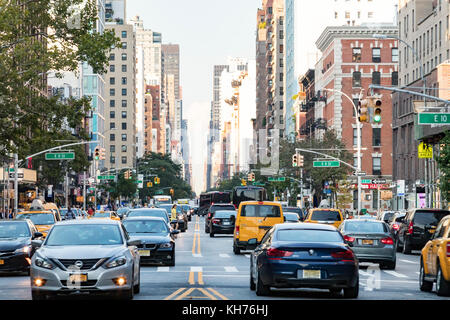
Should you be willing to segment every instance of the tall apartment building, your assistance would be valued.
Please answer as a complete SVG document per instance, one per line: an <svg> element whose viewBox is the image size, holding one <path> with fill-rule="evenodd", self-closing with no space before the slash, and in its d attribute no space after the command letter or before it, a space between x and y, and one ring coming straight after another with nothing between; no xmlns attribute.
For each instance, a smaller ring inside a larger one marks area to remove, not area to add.
<svg viewBox="0 0 450 320"><path fill-rule="evenodd" d="M286 55L285 59L286 97L285 119L286 123L286 137L295 137L295 123L294 116L300 111L294 107L296 102L292 97L297 94L300 88L298 78L305 74L308 70L313 68L321 56L321 52L317 48L315 44L321 33L328 26L357 26L363 23L373 24L380 23L395 23L398 0L322 0L318 1L302 0L285 0L285 47Z"/></svg>
<svg viewBox="0 0 450 320"><path fill-rule="evenodd" d="M323 55L316 65L314 85L316 91L320 91L327 98L322 101L316 101L314 108L315 120L323 125L322 129L314 131L319 139L326 130L333 130L348 150L354 150L353 166L357 168L357 134L354 103L357 106L362 89L365 97L370 94L369 85L374 84L385 86L391 86L397 84L398 74L398 41L394 39L374 40L374 34L396 37L398 33L397 26L380 24L374 25L327 27L316 42L318 48ZM379 123L363 122L361 132L361 145L364 149L361 156L362 170L367 173L364 179L370 179L381 178L387 180L383 188L389 190L392 179L392 100L390 92L374 89L372 95L382 100L382 119ZM371 185L363 186L362 207L373 212L378 209L378 190L371 190ZM386 210L391 208L391 201L381 201L381 209ZM354 193L354 207L346 209L357 209L357 189ZM329 88L337 92L323 91ZM346 94L351 101L339 92ZM351 177L355 182L357 178Z"/></svg>
<svg viewBox="0 0 450 320"><path fill-rule="evenodd" d="M163 153L161 145L161 129L160 125L161 121L160 116L160 85L146 85L145 104L145 115L146 113L145 122L145 152L153 152L157 153L159 152Z"/></svg>
<svg viewBox="0 0 450 320"><path fill-rule="evenodd" d="M136 50L136 41L132 25L124 24L107 24L106 28L114 31L115 35L121 40L121 47L114 48L110 54L110 64L108 73L105 76L106 81L105 90L107 111L105 116L109 131L106 137L107 144L106 155L106 167L113 169L119 169L127 167L134 167L136 160Z"/></svg>
<svg viewBox="0 0 450 320"><path fill-rule="evenodd" d="M422 93L425 85L425 94L445 99L450 99L449 83L450 61L450 37L449 20L450 6L449 1L437 0L400 0L398 21L399 31L399 38L405 42L399 42L399 86L405 89ZM395 93L393 109L393 175L395 181L404 181L406 190L399 190L395 195L395 208L434 207L443 207L438 186L438 180L439 174L436 162L432 159L418 159L418 145L423 142L433 147L436 154L441 136L447 130L449 126L419 125L415 114L415 103L419 108L424 97L403 93ZM428 98L428 106L434 105L438 108L429 110L439 112L441 105Z"/></svg>

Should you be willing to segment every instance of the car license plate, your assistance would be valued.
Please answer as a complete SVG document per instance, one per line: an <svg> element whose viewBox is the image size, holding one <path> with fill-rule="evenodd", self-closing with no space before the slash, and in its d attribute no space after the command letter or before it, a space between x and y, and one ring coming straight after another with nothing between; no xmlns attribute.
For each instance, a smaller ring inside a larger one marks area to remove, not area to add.
<svg viewBox="0 0 450 320"><path fill-rule="evenodd" d="M299 278L308 279L320 279L321 277L321 270L299 270L299 274L301 272L302 277Z"/></svg>
<svg viewBox="0 0 450 320"><path fill-rule="evenodd" d="M373 240L362 240L362 244L365 245L373 245Z"/></svg>
<svg viewBox="0 0 450 320"><path fill-rule="evenodd" d="M223 225L230 225L230 222L223 222Z"/></svg>
<svg viewBox="0 0 450 320"><path fill-rule="evenodd" d="M0 260L0 265L4 265L4 260Z"/></svg>
<svg viewBox="0 0 450 320"><path fill-rule="evenodd" d="M87 280L87 274L70 274L69 277L69 281L70 283L79 282L86 282Z"/></svg>
<svg viewBox="0 0 450 320"><path fill-rule="evenodd" d="M150 256L150 250L139 250L139 255L142 256Z"/></svg>

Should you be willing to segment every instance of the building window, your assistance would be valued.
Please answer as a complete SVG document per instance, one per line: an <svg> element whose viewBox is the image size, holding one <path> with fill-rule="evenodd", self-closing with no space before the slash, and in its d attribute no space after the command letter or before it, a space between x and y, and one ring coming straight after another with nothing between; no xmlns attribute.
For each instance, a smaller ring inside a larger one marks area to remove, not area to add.
<svg viewBox="0 0 450 320"><path fill-rule="evenodd" d="M376 62L377 63L381 62L381 49L379 48L373 48L372 51L372 62Z"/></svg>
<svg viewBox="0 0 450 320"><path fill-rule="evenodd" d="M115 85L115 79L116 78L112 77L110 79L110 85Z"/></svg>
<svg viewBox="0 0 450 320"><path fill-rule="evenodd" d="M125 108L127 107L127 100L122 100L121 102L121 106Z"/></svg>
<svg viewBox="0 0 450 320"><path fill-rule="evenodd" d="M122 141L127 141L127 134L122 134L121 137Z"/></svg>
<svg viewBox="0 0 450 320"><path fill-rule="evenodd" d="M284 122L283 115L280 115L279 118L279 123L282 125Z"/></svg>
<svg viewBox="0 0 450 320"><path fill-rule="evenodd" d="M110 107L113 108L115 107L115 100L110 100Z"/></svg>
<svg viewBox="0 0 450 320"><path fill-rule="evenodd" d="M350 12L348 11L345 12L345 17L346 19L350 19Z"/></svg>
<svg viewBox="0 0 450 320"><path fill-rule="evenodd" d="M110 122L110 130L115 129L115 123L114 122Z"/></svg>
<svg viewBox="0 0 450 320"><path fill-rule="evenodd" d="M116 89L112 88L110 90L110 96L115 96L115 90Z"/></svg>
<svg viewBox="0 0 450 320"><path fill-rule="evenodd" d="M283 53L284 49L284 47L285 46L281 45L279 47L279 52L282 53Z"/></svg>
<svg viewBox="0 0 450 320"><path fill-rule="evenodd" d="M122 90L122 96L126 96L127 94L127 90L128 89L124 88Z"/></svg>
<svg viewBox="0 0 450 320"><path fill-rule="evenodd" d="M123 49L127 49L127 42L122 42L121 45L122 50Z"/></svg>
<svg viewBox="0 0 450 320"><path fill-rule="evenodd" d="M112 156L110 158L110 163L114 164L115 162L115 158L116 157Z"/></svg>
<svg viewBox="0 0 450 320"><path fill-rule="evenodd" d="M357 71L353 72L352 82L352 86L355 87L361 87L361 72Z"/></svg>
<svg viewBox="0 0 450 320"><path fill-rule="evenodd" d="M127 59L127 53L122 53L121 58L122 61L126 61Z"/></svg>
<svg viewBox="0 0 450 320"><path fill-rule="evenodd" d="M398 48L392 48L392 62L399 62L399 53Z"/></svg>
<svg viewBox="0 0 450 320"><path fill-rule="evenodd" d="M398 86L398 73L399 72L395 71L393 72L392 73L392 85L394 86Z"/></svg>
<svg viewBox="0 0 450 320"><path fill-rule="evenodd" d="M115 134L110 134L110 141L115 141Z"/></svg>
<svg viewBox="0 0 450 320"><path fill-rule="evenodd" d="M279 94L281 97L284 93L284 89L285 88L281 87L279 89Z"/></svg>
<svg viewBox="0 0 450 320"><path fill-rule="evenodd" d="M127 118L127 112L126 111L122 111L122 118L125 119Z"/></svg>
<svg viewBox="0 0 450 320"><path fill-rule="evenodd" d="M115 118L115 111L110 111L110 118L113 119Z"/></svg>
<svg viewBox="0 0 450 320"><path fill-rule="evenodd" d="M115 72L115 65L110 65L110 69L109 67L110 72Z"/></svg>
<svg viewBox="0 0 450 320"><path fill-rule="evenodd" d="M121 67L122 71L123 72L127 72L127 65L122 65L122 69Z"/></svg>
<svg viewBox="0 0 450 320"><path fill-rule="evenodd" d="M127 77L122 77L121 81L122 85L126 85L127 83Z"/></svg>
<svg viewBox="0 0 450 320"><path fill-rule="evenodd" d="M110 145L110 153L116 152L115 151L115 145Z"/></svg>
<svg viewBox="0 0 450 320"><path fill-rule="evenodd" d="M113 53L111 53L109 57L110 62L111 61L114 61L115 59L115 54Z"/></svg>
<svg viewBox="0 0 450 320"><path fill-rule="evenodd" d="M123 152L127 152L127 146L126 145L122 145L121 147L121 151Z"/></svg>
<svg viewBox="0 0 450 320"><path fill-rule="evenodd" d="M372 144L374 147L380 147L381 145L381 128L373 128L372 131L373 135Z"/></svg>
<svg viewBox="0 0 450 320"><path fill-rule="evenodd" d="M127 130L127 123L126 122L122 122L122 130Z"/></svg>
<svg viewBox="0 0 450 320"><path fill-rule="evenodd" d="M284 106L284 102L283 101L279 101L279 109L282 110L283 110Z"/></svg>
<svg viewBox="0 0 450 320"><path fill-rule="evenodd" d="M368 12L368 18L370 18L370 19L374 17L374 13L372 12Z"/></svg>
<svg viewBox="0 0 450 320"><path fill-rule="evenodd" d="M375 175L381 175L381 158L379 157L373 157L372 162L373 162L372 164L373 170L372 174Z"/></svg>
<svg viewBox="0 0 450 320"><path fill-rule="evenodd" d="M122 31L121 34L122 38L127 38L127 31Z"/></svg>
<svg viewBox="0 0 450 320"><path fill-rule="evenodd" d="M380 85L381 81L381 73L376 71L372 73L372 84Z"/></svg>
<svg viewBox="0 0 450 320"><path fill-rule="evenodd" d="M361 48L353 48L352 58L352 62L361 62Z"/></svg>
<svg viewBox="0 0 450 320"><path fill-rule="evenodd" d="M126 156L122 156L121 158L122 160L122 164L126 164L127 162L127 157Z"/></svg>

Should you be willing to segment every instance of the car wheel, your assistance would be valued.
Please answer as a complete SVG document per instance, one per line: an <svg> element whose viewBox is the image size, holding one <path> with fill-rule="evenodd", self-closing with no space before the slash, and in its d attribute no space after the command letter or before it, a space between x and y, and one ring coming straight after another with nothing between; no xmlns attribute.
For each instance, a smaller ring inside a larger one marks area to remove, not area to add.
<svg viewBox="0 0 450 320"><path fill-rule="evenodd" d="M257 277L255 289L256 291L256 295L259 296L268 296L270 293L270 288L268 285L264 285L261 279L259 272L257 272Z"/></svg>
<svg viewBox="0 0 450 320"><path fill-rule="evenodd" d="M255 291L256 290L256 286L253 276L253 271L252 266L253 264L251 258L250 261L250 289L251 291Z"/></svg>
<svg viewBox="0 0 450 320"><path fill-rule="evenodd" d="M34 290L31 291L32 296L32 300L40 301L45 300L47 299L46 295L38 291Z"/></svg>
<svg viewBox="0 0 450 320"><path fill-rule="evenodd" d="M210 233L210 237L214 237L214 233L211 231Z"/></svg>
<svg viewBox="0 0 450 320"><path fill-rule="evenodd" d="M209 233L210 232L209 228L205 227L205 233Z"/></svg>
<svg viewBox="0 0 450 320"><path fill-rule="evenodd" d="M359 293L359 277L356 282L356 285L353 287L344 288L344 298L351 298L349 299L357 298Z"/></svg>
<svg viewBox="0 0 450 320"><path fill-rule="evenodd" d="M436 290L438 295L441 296L446 296L450 295L450 281L446 281L442 274L442 272L439 261L437 261L438 265L438 269L436 281Z"/></svg>
<svg viewBox="0 0 450 320"><path fill-rule="evenodd" d="M405 254L411 254L411 247L406 238L404 240L402 253Z"/></svg>
<svg viewBox="0 0 450 320"><path fill-rule="evenodd" d="M240 250L234 243L233 245L233 253L237 255L240 254Z"/></svg>
<svg viewBox="0 0 450 320"><path fill-rule="evenodd" d="M425 279L425 275L423 263L422 259L421 258L420 265L420 269L419 282L420 290L426 292L431 292L431 291L433 287L433 282L427 281Z"/></svg>

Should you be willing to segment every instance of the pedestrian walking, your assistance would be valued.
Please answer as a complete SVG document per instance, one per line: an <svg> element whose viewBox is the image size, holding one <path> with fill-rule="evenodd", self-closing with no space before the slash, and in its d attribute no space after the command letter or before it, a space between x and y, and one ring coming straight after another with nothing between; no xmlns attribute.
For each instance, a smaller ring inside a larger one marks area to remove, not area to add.
<svg viewBox="0 0 450 320"><path fill-rule="evenodd" d="M171 224L173 224L175 225L175 229L178 229L178 224L177 209L176 211L177 206L175 203L172 207L171 212Z"/></svg>

